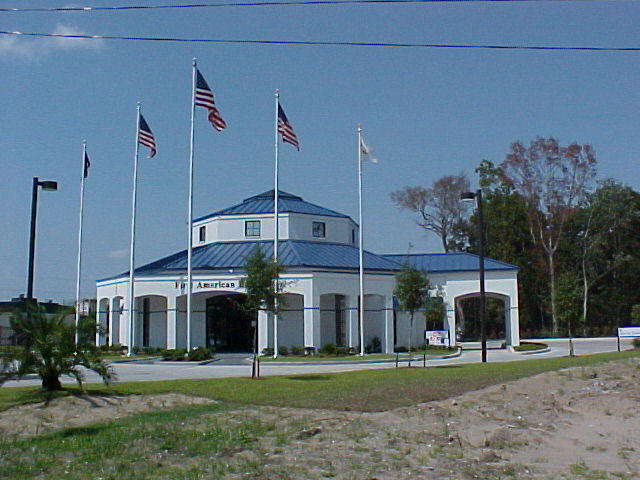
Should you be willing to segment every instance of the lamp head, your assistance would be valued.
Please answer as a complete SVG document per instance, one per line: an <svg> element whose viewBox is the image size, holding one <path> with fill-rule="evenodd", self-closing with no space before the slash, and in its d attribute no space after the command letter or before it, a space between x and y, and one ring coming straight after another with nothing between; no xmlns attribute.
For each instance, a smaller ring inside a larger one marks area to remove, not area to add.
<svg viewBox="0 0 640 480"><path fill-rule="evenodd" d="M43 190L50 191L56 191L58 188L58 183L55 181L41 181L43 182L39 182L39 183Z"/></svg>
<svg viewBox="0 0 640 480"><path fill-rule="evenodd" d="M461 200L468 201L473 200L476 198L476 194L473 192L462 192L460 196Z"/></svg>

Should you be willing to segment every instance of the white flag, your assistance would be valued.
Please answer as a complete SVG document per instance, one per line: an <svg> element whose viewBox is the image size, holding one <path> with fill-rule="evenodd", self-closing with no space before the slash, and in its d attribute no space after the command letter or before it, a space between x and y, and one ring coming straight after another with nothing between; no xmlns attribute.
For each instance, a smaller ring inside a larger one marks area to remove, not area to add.
<svg viewBox="0 0 640 480"><path fill-rule="evenodd" d="M378 161L373 155L373 149L365 143L365 142L361 135L360 140L360 151L362 160L370 161L370 162L374 163L378 163Z"/></svg>

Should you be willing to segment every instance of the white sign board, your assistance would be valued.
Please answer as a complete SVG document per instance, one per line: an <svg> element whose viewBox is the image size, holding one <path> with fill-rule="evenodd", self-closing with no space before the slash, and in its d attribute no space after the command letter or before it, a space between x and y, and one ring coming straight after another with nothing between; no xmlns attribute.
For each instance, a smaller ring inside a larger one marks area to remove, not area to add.
<svg viewBox="0 0 640 480"><path fill-rule="evenodd" d="M446 345L450 346L449 341L449 333L446 329L442 331L425 331L425 338L426 342L430 345Z"/></svg>
<svg viewBox="0 0 640 480"><path fill-rule="evenodd" d="M640 337L640 327L619 327L618 330L618 336L621 337Z"/></svg>

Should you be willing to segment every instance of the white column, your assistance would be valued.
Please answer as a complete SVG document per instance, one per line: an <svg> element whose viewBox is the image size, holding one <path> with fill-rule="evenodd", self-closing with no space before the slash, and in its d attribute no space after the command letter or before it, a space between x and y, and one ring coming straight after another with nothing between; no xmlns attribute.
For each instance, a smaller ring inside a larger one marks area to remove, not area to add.
<svg viewBox="0 0 640 480"><path fill-rule="evenodd" d="M450 345L454 347L457 343L456 334L456 302L455 298L450 300L445 299L447 306L447 315L446 319L447 325L444 327L447 328L449 332Z"/></svg>
<svg viewBox="0 0 640 480"><path fill-rule="evenodd" d="M175 296L171 295L167 297L167 315L166 319L167 323L166 328L166 349L177 349L177 304Z"/></svg>
<svg viewBox="0 0 640 480"><path fill-rule="evenodd" d="M258 354L261 355L263 350L269 346L269 314L264 310L258 310Z"/></svg>
<svg viewBox="0 0 640 480"><path fill-rule="evenodd" d="M106 306L108 314L108 320L107 318L108 324L109 336L108 345L114 345L114 318L115 312L113 308L113 299L109 297L108 302Z"/></svg>
<svg viewBox="0 0 640 480"><path fill-rule="evenodd" d="M507 345L512 346L517 346L520 344L519 327L519 310L517 305L510 304L510 301L505 301L505 312L506 334L506 339Z"/></svg>
<svg viewBox="0 0 640 480"><path fill-rule="evenodd" d="M393 307L393 296L385 296L384 325L384 339L382 347L383 353L393 353L394 349Z"/></svg>
<svg viewBox="0 0 640 480"><path fill-rule="evenodd" d="M354 348L359 344L358 315L358 294L347 295L346 303L348 311L347 320L347 343L348 347Z"/></svg>
<svg viewBox="0 0 640 480"><path fill-rule="evenodd" d="M305 347L314 347L318 348L322 345L319 344L320 340L320 296L314 293L312 294L304 294L304 341Z"/></svg>

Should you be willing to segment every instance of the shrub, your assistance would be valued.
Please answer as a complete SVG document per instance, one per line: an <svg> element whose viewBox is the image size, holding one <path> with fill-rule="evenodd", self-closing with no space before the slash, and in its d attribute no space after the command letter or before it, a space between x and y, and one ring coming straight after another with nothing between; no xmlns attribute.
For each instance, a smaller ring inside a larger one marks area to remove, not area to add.
<svg viewBox="0 0 640 480"><path fill-rule="evenodd" d="M160 353L164 361L181 361L185 360L186 353L188 352L184 349L163 349Z"/></svg>
<svg viewBox="0 0 640 480"><path fill-rule="evenodd" d="M273 356L274 352L274 349L271 347L267 347L262 350L262 355L265 356Z"/></svg>
<svg viewBox="0 0 640 480"><path fill-rule="evenodd" d="M405 353L409 350L406 349L408 348L404 346L397 346L394 348L394 352L399 353Z"/></svg>
<svg viewBox="0 0 640 480"><path fill-rule="evenodd" d="M371 342L368 346L367 344L367 349L368 353L380 353L382 350L382 346L380 338L376 336L374 336L371 341Z"/></svg>
<svg viewBox="0 0 640 480"><path fill-rule="evenodd" d="M632 344L635 349L640 349L640 338L637 337L633 339Z"/></svg>
<svg viewBox="0 0 640 480"><path fill-rule="evenodd" d="M62 311L53 315L47 314L41 306L29 305L26 312L16 311L10 320L12 328L21 345L16 349L4 351L0 359L0 386L7 380L17 379L29 373L35 373L41 378L43 390L49 391L62 390L60 376L67 375L74 377L82 389L84 374L80 367L92 370L100 375L106 385L114 378L112 371L100 356L100 349L85 340L95 338L96 328L95 320L81 316L77 331L75 324L70 324L66 321L67 311ZM76 333L79 341L75 343Z"/></svg>
<svg viewBox="0 0 640 480"><path fill-rule="evenodd" d="M348 354L348 349L345 347L337 347L336 352L337 355L340 356L344 356Z"/></svg>
<svg viewBox="0 0 640 480"><path fill-rule="evenodd" d="M279 346L278 349L278 354L281 356L285 356L289 355L289 352L287 346Z"/></svg>
<svg viewBox="0 0 640 480"><path fill-rule="evenodd" d="M124 345L120 344L116 344L108 346L108 351L121 354L128 350L128 347Z"/></svg>
<svg viewBox="0 0 640 480"><path fill-rule="evenodd" d="M327 343L320 349L320 353L323 353L329 355L335 355L337 352L337 348L335 344L333 343Z"/></svg>
<svg viewBox="0 0 640 480"><path fill-rule="evenodd" d="M214 350L212 348L200 347L196 347L189 351L187 358L190 361L201 361L213 358L213 354Z"/></svg>
<svg viewBox="0 0 640 480"><path fill-rule="evenodd" d="M306 352L305 349L305 347L299 346L293 346L291 350L292 355L300 356L304 356Z"/></svg>

